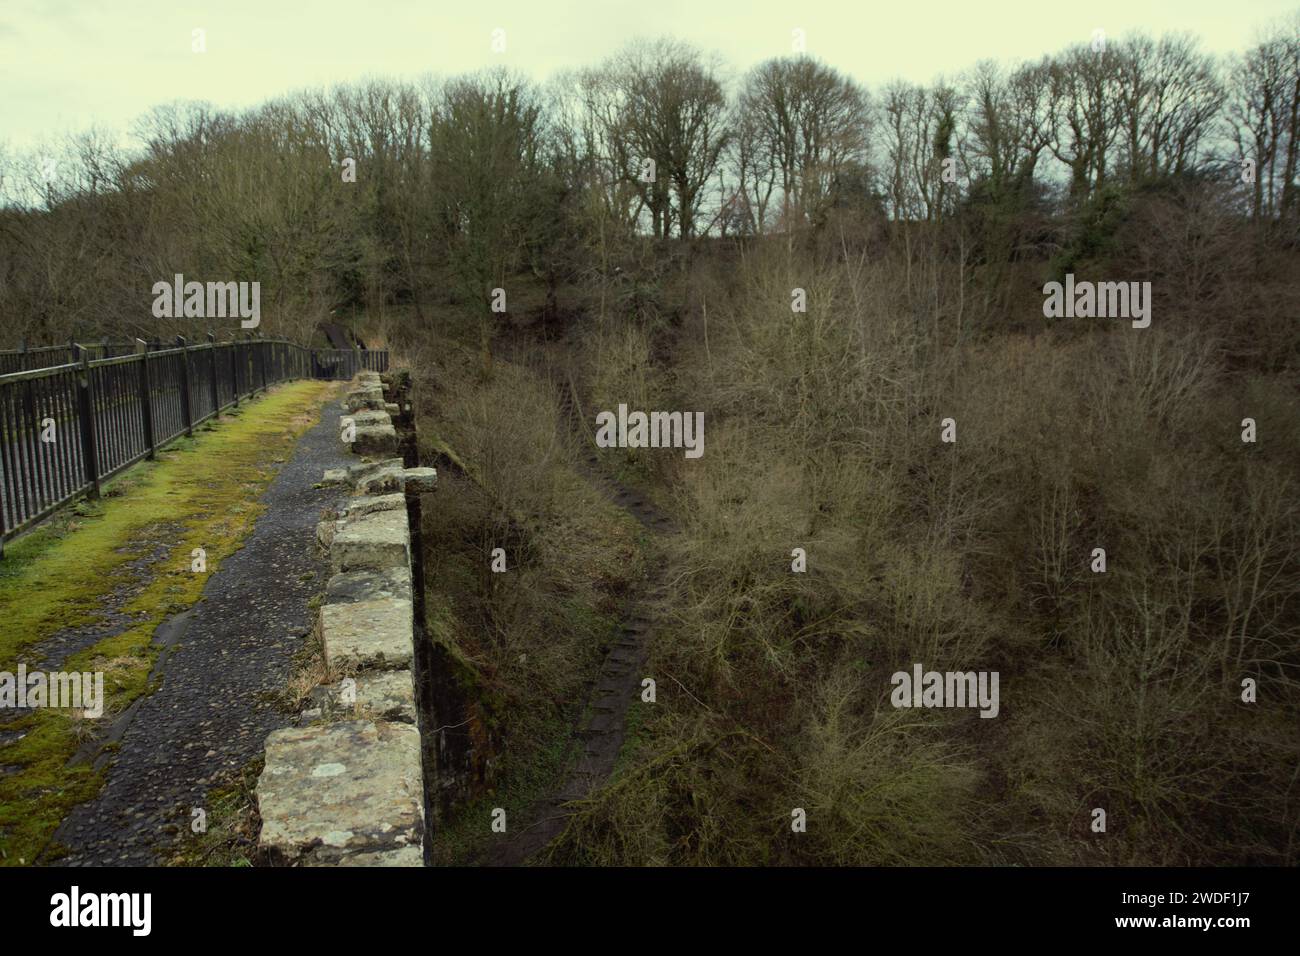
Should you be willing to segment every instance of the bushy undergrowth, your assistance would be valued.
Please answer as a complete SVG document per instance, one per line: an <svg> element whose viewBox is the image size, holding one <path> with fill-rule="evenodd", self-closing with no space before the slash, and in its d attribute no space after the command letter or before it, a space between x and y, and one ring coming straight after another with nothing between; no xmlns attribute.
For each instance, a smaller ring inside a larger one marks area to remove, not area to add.
<svg viewBox="0 0 1300 956"><path fill-rule="evenodd" d="M554 861L616 863L1294 863L1299 812L1291 791L1300 755L1295 554L1300 440L1295 393L1284 374L1233 369L1236 352L1212 322L1048 328L1035 337L996 331L996 319L968 309L961 331L944 296L929 311L897 262L819 264L775 243L751 253L734 277L713 277L706 315L687 318L666 366L646 375L652 352L636 327L607 329L591 353L631 357L591 380L605 405L624 397L706 412L708 453L698 463L644 466L671 491L684 531L672 544L672 612L652 651L660 697L615 779L585 803L553 853ZM888 675L917 663L928 669L1001 672L1001 714L991 721L966 711L893 709ZM807 314L790 311L793 287L808 290ZM807 550L808 572L791 573L792 548ZM1242 418L1256 419L1259 442L1241 442ZM1242 679L1259 683L1258 703L1242 703ZM956 420L957 443L939 441L943 418ZM1095 807L1107 810L1107 832L1092 832ZM807 833L791 830L794 809L807 811ZM1106 549L1106 572L1093 573L1094 548Z"/></svg>

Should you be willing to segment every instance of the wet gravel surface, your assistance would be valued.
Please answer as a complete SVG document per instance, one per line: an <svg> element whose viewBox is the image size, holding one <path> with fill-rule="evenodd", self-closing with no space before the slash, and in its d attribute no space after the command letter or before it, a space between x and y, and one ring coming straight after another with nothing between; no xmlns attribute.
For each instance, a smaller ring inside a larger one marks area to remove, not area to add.
<svg viewBox="0 0 1300 956"><path fill-rule="evenodd" d="M203 598L182 620L162 625L158 635L177 642L161 661L162 687L137 703L111 760L107 781L95 799L76 808L63 822L54 839L70 850L60 865L147 865L163 862L190 825L193 808L203 808L208 790L235 780L239 769L261 753L266 735L292 721L274 703L285 687L294 658L310 631L309 601L326 585L327 560L314 543L316 525L323 509L340 505L346 493L338 487L314 488L325 470L354 462L338 439L341 410L335 398L323 408L320 423L306 432L261 498L267 507L241 550L225 560L206 585Z"/></svg>

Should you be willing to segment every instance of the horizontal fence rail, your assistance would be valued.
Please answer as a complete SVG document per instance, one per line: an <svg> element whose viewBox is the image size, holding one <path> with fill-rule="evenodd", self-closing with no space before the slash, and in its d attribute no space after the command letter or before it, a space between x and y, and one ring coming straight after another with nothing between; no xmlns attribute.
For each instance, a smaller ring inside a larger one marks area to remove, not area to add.
<svg viewBox="0 0 1300 956"><path fill-rule="evenodd" d="M140 346L138 342L115 342L105 339L98 343L80 344L73 342L63 345L0 350L0 376L22 371L37 370L79 361L79 348L87 351L93 360L135 354ZM158 351L171 348L173 344L155 340L146 343L145 348L150 351Z"/></svg>
<svg viewBox="0 0 1300 956"><path fill-rule="evenodd" d="M81 495L98 496L102 483L139 461L154 457L157 449L268 386L295 379L349 380L362 370L387 372L388 352L381 350L312 350L288 341L257 339L217 343L210 337L206 343L191 345L181 339L171 346L139 343L140 351L114 355L108 342L92 348L73 345L0 352L0 557L5 542ZM6 360L20 354L26 366L3 372Z"/></svg>

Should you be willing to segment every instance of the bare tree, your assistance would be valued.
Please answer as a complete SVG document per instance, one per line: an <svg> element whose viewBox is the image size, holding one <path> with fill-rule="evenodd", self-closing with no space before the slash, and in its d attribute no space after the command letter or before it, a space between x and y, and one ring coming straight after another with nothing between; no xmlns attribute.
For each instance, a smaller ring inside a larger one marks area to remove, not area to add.
<svg viewBox="0 0 1300 956"><path fill-rule="evenodd" d="M529 248L552 211L542 205L546 180L542 103L537 91L526 80L502 69L460 79L448 84L431 133L433 179L438 183L440 239L445 243L463 296L475 306L480 318L480 341L485 369L490 369L491 307L492 289L505 287L507 278L527 262Z"/></svg>
<svg viewBox="0 0 1300 956"><path fill-rule="evenodd" d="M1239 162L1252 164L1251 209L1255 220L1268 220L1294 213L1296 208L1297 152L1300 148L1300 14L1272 28L1246 55L1232 59L1227 108L1227 121Z"/></svg>
<svg viewBox="0 0 1300 956"><path fill-rule="evenodd" d="M784 222L818 221L833 202L836 177L849 165L866 161L868 133L868 97L864 90L837 71L808 57L771 59L754 68L745 78L738 102L737 135L744 139L743 167L756 190L766 189L759 207L764 208L773 186L779 182Z"/></svg>
<svg viewBox="0 0 1300 956"><path fill-rule="evenodd" d="M981 61L966 78L967 110L966 168L971 179L980 179L989 184L995 196L1031 183L1041 157L1051 140L1048 112L1048 69L1042 64L1025 64L1009 72L990 61Z"/></svg>
<svg viewBox="0 0 1300 956"><path fill-rule="evenodd" d="M589 98L622 179L635 185L650 216L653 236L669 237L675 224L679 237L693 236L706 185L714 175L729 137L726 103L716 66L689 45L670 39L634 42L602 67L586 74Z"/></svg>
<svg viewBox="0 0 1300 956"><path fill-rule="evenodd" d="M887 191L895 220L916 219L939 221L956 198L956 190L947 188L953 183L945 181L945 162L960 150L958 120L962 110L962 97L955 88L940 80L930 87L896 81L885 88L883 102L884 127L883 138L886 159Z"/></svg>
<svg viewBox="0 0 1300 956"><path fill-rule="evenodd" d="M1191 172L1200 167L1202 143L1211 129L1224 98L1213 57L1198 50L1198 42L1190 35L1166 35L1157 41L1141 34L1126 39L1120 44L1116 61L1118 109L1117 121L1121 124L1122 160L1127 168L1130 182Z"/></svg>
<svg viewBox="0 0 1300 956"><path fill-rule="evenodd" d="M1080 44L1071 47L1053 60L1050 67L1049 110L1052 138L1048 145L1053 155L1067 168L1070 199L1076 203L1084 201L1109 178L1113 149L1119 133L1119 55L1112 45L1096 49Z"/></svg>

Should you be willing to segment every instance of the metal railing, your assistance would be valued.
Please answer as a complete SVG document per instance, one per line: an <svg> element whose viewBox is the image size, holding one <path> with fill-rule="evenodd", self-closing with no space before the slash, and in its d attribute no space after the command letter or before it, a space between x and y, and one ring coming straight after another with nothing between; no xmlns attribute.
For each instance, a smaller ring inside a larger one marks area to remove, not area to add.
<svg viewBox="0 0 1300 956"><path fill-rule="evenodd" d="M350 380L362 371L387 372L388 355L386 351L368 350L348 350L326 349L312 351L312 377L333 380Z"/></svg>
<svg viewBox="0 0 1300 956"><path fill-rule="evenodd" d="M72 361L0 375L0 557L6 542L83 494L98 497L102 483L142 459L153 458L158 448L270 385L297 378L350 379L360 370L387 371L387 351L312 350L284 340L256 339L217 343L210 334L207 343L191 346L181 337L174 346L150 351L142 341L136 353L94 359L92 349L77 346L22 350L24 355L72 356Z"/></svg>
<svg viewBox="0 0 1300 956"><path fill-rule="evenodd" d="M26 347L0 350L0 376L22 371L37 370L79 361L79 348L88 352L93 360L135 354L140 347L140 340L116 342L106 338L99 342L91 343L79 343L72 341L65 345ZM156 339L146 342L144 347L151 352L171 348L172 344Z"/></svg>

